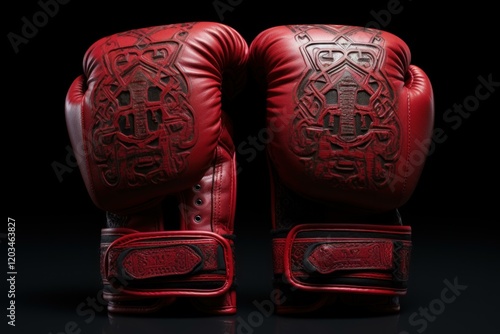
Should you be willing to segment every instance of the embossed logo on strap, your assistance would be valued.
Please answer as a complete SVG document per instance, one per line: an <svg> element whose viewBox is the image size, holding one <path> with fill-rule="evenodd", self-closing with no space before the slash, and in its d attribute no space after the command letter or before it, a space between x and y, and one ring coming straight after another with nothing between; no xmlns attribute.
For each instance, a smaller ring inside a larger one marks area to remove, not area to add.
<svg viewBox="0 0 500 334"><path fill-rule="evenodd" d="M194 270L200 263L202 259L190 246L174 246L170 247L147 249L138 249L130 251L125 257L123 261L123 267L128 275L136 279L142 279L154 277L187 274Z"/></svg>
<svg viewBox="0 0 500 334"><path fill-rule="evenodd" d="M339 270L362 269L375 269L386 270L392 268L393 264L392 254L393 250L393 246L391 241L370 241L362 242L356 241L344 242L338 241L334 243L320 244L315 246L305 260L306 267L311 271L316 271L322 274L329 274Z"/></svg>

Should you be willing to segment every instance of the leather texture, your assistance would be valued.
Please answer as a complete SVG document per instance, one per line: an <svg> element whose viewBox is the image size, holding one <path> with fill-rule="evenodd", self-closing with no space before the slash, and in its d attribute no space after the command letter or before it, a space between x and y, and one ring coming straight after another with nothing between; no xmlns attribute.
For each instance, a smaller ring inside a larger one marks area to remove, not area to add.
<svg viewBox="0 0 500 334"><path fill-rule="evenodd" d="M86 188L95 205L106 213L106 227L102 229L101 254L101 271L108 311L116 313L148 313L185 306L193 310L211 314L235 314L236 304L233 240L237 182L231 115L223 106L223 99L232 99L245 86L248 45L241 35L229 26L213 22L187 22L127 31L102 38L88 48L83 61L83 74L74 80L66 96L66 122L71 141Z"/></svg>
<svg viewBox="0 0 500 334"><path fill-rule="evenodd" d="M312 24L271 27L257 35L250 45L250 65L265 98L267 127L273 132L267 148L271 186L274 274L274 286L283 292L283 302L275 308L279 314L329 311L354 308L355 312L398 312L400 308L399 297L406 294L411 254L411 227L403 224L399 209L410 199L416 187L425 164L432 135L434 116L434 101L431 83L424 71L412 63L409 47L402 39L386 31L343 25Z"/></svg>

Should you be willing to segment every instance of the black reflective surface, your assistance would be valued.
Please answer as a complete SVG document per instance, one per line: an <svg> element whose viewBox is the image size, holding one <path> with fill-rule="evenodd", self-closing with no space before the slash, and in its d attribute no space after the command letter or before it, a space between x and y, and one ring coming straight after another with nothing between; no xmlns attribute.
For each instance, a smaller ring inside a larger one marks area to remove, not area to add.
<svg viewBox="0 0 500 334"><path fill-rule="evenodd" d="M0 333L84 334L89 333L235 333L239 334L280 333L382 333L386 334L457 333L498 333L500 254L498 236L498 170L500 73L497 59L498 37L498 13L495 2L483 0L443 4L430 0L330 1L310 0L297 3L288 1L229 0L183 1L101 1L26 0L4 2L2 70L2 184L4 221L0 227L1 294ZM401 299L401 312L397 315L375 317L353 316L286 317L273 315L269 301L272 271L271 262L269 188L264 149L266 138L263 104L252 81L232 104L239 171L236 239L239 314L221 317L164 316L160 317L108 317L100 300L99 253L99 233L104 218L89 197L75 162L75 151L71 149L64 116L64 102L70 83L83 72L82 64L84 53L98 38L126 30L164 24L203 20L221 22L234 27L250 42L260 32L269 27L284 24L322 23L345 24L382 28L401 37L411 49L412 62L427 73L433 85L435 100L435 130L430 153L416 190L401 210L403 221L413 227L413 246L408 295ZM16 327L8 326L9 282L7 255L7 216L16 219L16 278L15 283Z"/></svg>
<svg viewBox="0 0 500 334"><path fill-rule="evenodd" d="M496 277L500 277L498 261L500 254L499 244L487 233L471 233L459 228L440 228L435 232L416 227L414 231L414 250L412 258L409 294L401 299L402 309L399 314L386 316L302 316L277 316L272 313L274 308L270 296L271 258L269 237L242 230L237 240L238 313L233 316L195 316L185 315L139 316L108 316L101 298L97 253L99 242L99 236L75 228L73 236L69 229L42 236L35 233L21 233L17 241L18 257L18 272L16 286L16 325L14 333L153 333L309 333L384 333L389 334L426 333L492 333L497 327L499 290L495 288ZM17 222L32 220L36 217L18 217ZM73 217L73 221L82 226L81 218ZM67 219L52 217L53 222Z"/></svg>

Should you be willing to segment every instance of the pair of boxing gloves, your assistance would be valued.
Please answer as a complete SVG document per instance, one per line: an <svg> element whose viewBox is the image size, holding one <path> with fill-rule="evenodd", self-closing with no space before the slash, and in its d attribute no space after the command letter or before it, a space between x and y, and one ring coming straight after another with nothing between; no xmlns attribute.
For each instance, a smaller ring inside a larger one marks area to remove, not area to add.
<svg viewBox="0 0 500 334"><path fill-rule="evenodd" d="M185 308L206 314L234 314L237 310L235 279L234 234L237 180L235 143L233 137L232 117L254 117L250 115L227 114L225 101L232 101L248 84L248 72L255 76L265 100L267 130L273 133L266 149L271 183L272 231L272 250L276 311L280 314L352 309L386 313L400 311L399 297L407 292L411 246L411 228L403 223L398 210L410 197L416 186L425 162L432 132L434 107L432 87L426 74L411 62L410 51L405 42L391 33L362 27L334 25L294 25L273 27L261 32L250 44L232 27L212 22L190 22L127 31L103 38L92 45L84 55L83 72L70 86L66 99L67 127L84 183L95 205L106 213L106 226L102 229L100 269L108 311L115 313L150 313L163 310Z"/></svg>

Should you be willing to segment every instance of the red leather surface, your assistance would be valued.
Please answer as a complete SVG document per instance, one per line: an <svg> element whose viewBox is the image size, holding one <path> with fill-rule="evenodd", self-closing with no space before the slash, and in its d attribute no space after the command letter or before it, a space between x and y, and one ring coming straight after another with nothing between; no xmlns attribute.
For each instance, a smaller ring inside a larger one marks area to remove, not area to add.
<svg viewBox="0 0 500 334"><path fill-rule="evenodd" d="M260 33L251 44L250 58L254 71L266 90L267 98L267 123L276 130L268 146L270 158L284 184L291 189L310 198L330 202L343 203L358 210L383 211L398 208L408 200L415 188L423 168L430 140L434 117L433 90L428 78L423 71L411 63L411 55L407 45L399 38L390 33L359 27L331 25L276 26Z"/></svg>
<svg viewBox="0 0 500 334"><path fill-rule="evenodd" d="M102 275L109 311L137 313L151 312L175 302L177 297L201 297L189 299L194 307L208 313L227 314L236 312L236 302L233 284L234 262L232 249L237 186L235 152L232 136L232 120L221 107L223 98L232 99L245 86L248 46L243 37L229 26L212 22L188 22L126 31L104 37L92 44L84 55L82 75L74 80L66 95L66 118L68 131L87 190L95 205L107 213L108 223L102 233L101 256ZM129 243L126 255L116 251L116 246L132 238L145 238L152 233L157 233L149 242ZM180 231L192 232L191 239L177 235L181 241L172 241L171 234ZM224 269L213 267L218 256L224 258ZM116 289L117 280L122 285L126 281L129 287ZM194 282L200 283L198 288L189 288Z"/></svg>
<svg viewBox="0 0 500 334"><path fill-rule="evenodd" d="M289 232L282 248L282 254L275 250L275 256L283 257L282 268L275 266L275 273L280 273L279 269L283 270L286 280L296 288L309 291L328 292L342 292L402 295L406 293L406 284L409 274L409 261L411 249L411 228L407 226L397 226L354 224L309 224L307 225L297 225ZM355 283L347 283L347 279L356 278ZM377 286L377 281L385 281L384 286Z"/></svg>
<svg viewBox="0 0 500 334"><path fill-rule="evenodd" d="M242 37L232 29L224 25L207 22L200 22L147 28L116 34L97 41L88 49L83 62L83 77L75 80L67 95L66 112L72 144L78 149L77 157L81 171L90 194L98 207L115 212L128 212L156 204L166 194L172 194L184 190L198 181L213 162L222 129L221 90L224 75L231 73L242 78L246 61L247 47ZM241 78L233 78L231 83L241 83ZM233 90L242 89L234 86Z"/></svg>
<svg viewBox="0 0 500 334"><path fill-rule="evenodd" d="M431 83L424 71L412 63L408 45L400 38L386 31L341 25L312 24L273 27L261 32L251 43L249 61L257 80L265 95L268 128L273 131L267 149L271 180L273 240L275 287L286 292L287 301L276 308L279 313L309 312L341 303L392 312L400 310L396 296L405 294L409 270L411 239L410 228L402 225L398 209L409 200L416 187L427 157L434 123L434 97Z"/></svg>
<svg viewBox="0 0 500 334"><path fill-rule="evenodd" d="M127 229L103 229L103 236L121 233L120 237L106 245L101 263L101 273L107 282L115 282L115 289L119 287L121 294L145 297L186 296L217 296L227 292L232 286L234 275L233 253L231 244L228 240L213 232L193 231L139 232ZM212 288L196 287L196 282L212 281ZM148 286L148 282L152 282L153 277L155 285Z"/></svg>

